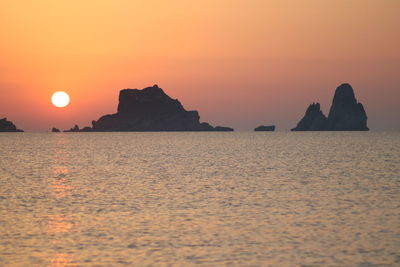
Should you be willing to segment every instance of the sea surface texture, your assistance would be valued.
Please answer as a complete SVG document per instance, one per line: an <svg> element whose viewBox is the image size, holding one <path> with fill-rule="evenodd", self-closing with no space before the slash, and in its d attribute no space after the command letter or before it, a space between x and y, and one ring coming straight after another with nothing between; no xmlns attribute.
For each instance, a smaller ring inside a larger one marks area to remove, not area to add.
<svg viewBox="0 0 400 267"><path fill-rule="evenodd" d="M400 266L400 133L361 132L318 132L298 133L278 132L212 133L0 133L0 266L189 266L194 265L211 266Z"/></svg>

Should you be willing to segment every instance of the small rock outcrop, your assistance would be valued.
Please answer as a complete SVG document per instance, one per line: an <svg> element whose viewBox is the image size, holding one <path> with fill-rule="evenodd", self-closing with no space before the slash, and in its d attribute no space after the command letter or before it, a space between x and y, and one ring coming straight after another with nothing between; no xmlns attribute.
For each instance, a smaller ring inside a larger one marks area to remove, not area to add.
<svg viewBox="0 0 400 267"><path fill-rule="evenodd" d="M59 132L61 131L57 128L55 128L53 127L51 131L52 132Z"/></svg>
<svg viewBox="0 0 400 267"><path fill-rule="evenodd" d="M275 131L275 125L267 126L262 125L257 127L253 130L256 131Z"/></svg>
<svg viewBox="0 0 400 267"><path fill-rule="evenodd" d="M17 128L12 122L7 120L7 118L2 118L4 119L0 119L0 132L23 132L23 130L17 129Z"/></svg>
<svg viewBox="0 0 400 267"><path fill-rule="evenodd" d="M197 111L187 111L177 99L172 99L160 88L156 85L145 88L141 90L137 89L125 89L120 91L117 113L103 116L96 121L92 121L92 127L86 127L82 129L85 131L233 131L233 128L224 127L220 126L214 127L207 123L200 123L200 117Z"/></svg>
<svg viewBox="0 0 400 267"><path fill-rule="evenodd" d="M234 131L234 129L229 127L219 126L217 126L212 130L217 131L222 131L229 132Z"/></svg>
<svg viewBox="0 0 400 267"><path fill-rule="evenodd" d="M336 89L328 117L325 116L321 110L319 103L314 103L309 106L304 116L292 131L368 131L367 122L367 116L362 104L357 102L353 89L348 83L344 83Z"/></svg>
<svg viewBox="0 0 400 267"><path fill-rule="evenodd" d="M65 130L62 132L80 132L80 130L78 126L78 125L73 126L75 127L68 129L70 130Z"/></svg>
<svg viewBox="0 0 400 267"><path fill-rule="evenodd" d="M312 103L307 109L304 116L300 121L295 128L292 129L292 131L318 131L325 130L327 119L326 117L321 110L320 105L319 103Z"/></svg>

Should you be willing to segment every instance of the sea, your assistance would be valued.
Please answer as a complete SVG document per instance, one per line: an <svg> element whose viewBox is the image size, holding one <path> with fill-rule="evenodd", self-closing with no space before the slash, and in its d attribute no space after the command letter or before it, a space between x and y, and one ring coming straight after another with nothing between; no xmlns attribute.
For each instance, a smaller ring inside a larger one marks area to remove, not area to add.
<svg viewBox="0 0 400 267"><path fill-rule="evenodd" d="M290 266L400 266L400 132L251 132L63 133L0 133L0 266Z"/></svg>

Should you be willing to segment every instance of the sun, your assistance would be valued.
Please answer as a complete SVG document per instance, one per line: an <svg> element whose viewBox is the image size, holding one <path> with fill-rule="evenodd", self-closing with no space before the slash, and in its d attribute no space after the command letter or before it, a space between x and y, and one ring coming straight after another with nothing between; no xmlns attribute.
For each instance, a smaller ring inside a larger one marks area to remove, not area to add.
<svg viewBox="0 0 400 267"><path fill-rule="evenodd" d="M52 96L51 100L54 106L59 107L65 107L69 104L70 100L70 99L69 95L65 92L61 91L56 91Z"/></svg>

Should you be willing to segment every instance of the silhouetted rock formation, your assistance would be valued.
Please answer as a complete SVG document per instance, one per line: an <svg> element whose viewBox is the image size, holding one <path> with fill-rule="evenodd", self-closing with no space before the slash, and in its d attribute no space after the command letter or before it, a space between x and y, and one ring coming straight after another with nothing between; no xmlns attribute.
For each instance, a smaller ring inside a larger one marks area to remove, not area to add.
<svg viewBox="0 0 400 267"><path fill-rule="evenodd" d="M125 89L120 91L119 97L118 112L114 114L102 116L98 121L92 121L92 127L85 127L85 131L233 131L233 129L219 126L214 128L207 123L200 123L198 111L186 111L182 105L177 99L173 99L166 95L163 90L156 85L152 87L148 87L141 90L137 89Z"/></svg>
<svg viewBox="0 0 400 267"><path fill-rule="evenodd" d="M357 102L353 89L349 84L346 83L341 85L336 89L330 110L328 118L322 113L319 103L314 103L309 106L304 117L303 118L292 131L368 131L367 122L367 116L362 104Z"/></svg>
<svg viewBox="0 0 400 267"><path fill-rule="evenodd" d="M254 131L275 131L275 125L268 126L264 126L262 125L260 126L255 128Z"/></svg>
<svg viewBox="0 0 400 267"><path fill-rule="evenodd" d="M7 120L7 118L2 118L4 119L0 119L0 132L23 132L23 130L17 129L17 128L12 122Z"/></svg>
<svg viewBox="0 0 400 267"><path fill-rule="evenodd" d="M79 132L80 130L78 126L79 125L75 125L74 127L68 130L64 130L63 132Z"/></svg>
<svg viewBox="0 0 400 267"><path fill-rule="evenodd" d="M60 130L56 128L53 127L51 131L52 132L60 132Z"/></svg>
<svg viewBox="0 0 400 267"><path fill-rule="evenodd" d="M357 102L357 100L355 97L353 89L349 84L346 83L339 86L336 90L330 110L327 123L326 130L339 131L368 131L369 129L367 126L367 117L366 113L362 104Z"/></svg>
<svg viewBox="0 0 400 267"><path fill-rule="evenodd" d="M214 131L226 131L231 132L229 131L234 131L234 129L229 127L220 126L216 126L214 129Z"/></svg>
<svg viewBox="0 0 400 267"><path fill-rule="evenodd" d="M322 112L320 108L320 104L318 103L313 103L308 107L304 116L297 125L296 127L291 130L294 131L318 131L325 130L327 119L325 115Z"/></svg>

